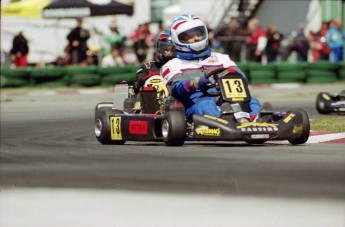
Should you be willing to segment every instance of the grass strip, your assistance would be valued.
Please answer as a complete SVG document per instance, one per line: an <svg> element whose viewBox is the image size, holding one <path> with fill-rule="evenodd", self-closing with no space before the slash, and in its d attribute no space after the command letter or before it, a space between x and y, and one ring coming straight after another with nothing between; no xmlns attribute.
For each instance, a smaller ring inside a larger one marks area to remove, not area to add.
<svg viewBox="0 0 345 227"><path fill-rule="evenodd" d="M318 131L338 132L345 132L345 116L327 115L329 116L325 116L314 118L310 120L311 130Z"/></svg>

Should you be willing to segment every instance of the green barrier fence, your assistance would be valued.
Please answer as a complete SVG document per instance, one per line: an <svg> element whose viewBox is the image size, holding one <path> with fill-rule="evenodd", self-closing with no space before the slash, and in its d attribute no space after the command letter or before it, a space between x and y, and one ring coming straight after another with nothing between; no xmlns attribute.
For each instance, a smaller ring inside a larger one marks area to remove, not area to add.
<svg viewBox="0 0 345 227"><path fill-rule="evenodd" d="M136 72L140 65L132 65L123 67L113 67L105 68L94 66L82 67L76 66L58 67L36 68L29 67L27 68L12 68L4 66L1 67L1 88L9 87L38 86L40 87L45 86L51 87L60 86L80 86L84 87L99 86L112 86L117 83L125 81L130 84L133 84ZM292 83L330 83L340 81L345 81L345 62L335 64L321 61L313 63L289 63L283 62L264 65L256 63L237 63L238 67L248 76L250 84Z"/></svg>

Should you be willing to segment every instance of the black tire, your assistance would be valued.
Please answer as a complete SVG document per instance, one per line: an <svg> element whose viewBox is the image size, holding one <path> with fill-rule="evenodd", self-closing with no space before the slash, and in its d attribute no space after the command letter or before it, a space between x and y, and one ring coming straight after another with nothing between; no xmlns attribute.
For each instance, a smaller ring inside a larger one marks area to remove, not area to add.
<svg viewBox="0 0 345 227"><path fill-rule="evenodd" d="M113 102L101 102L97 104L95 108L95 119L98 118L99 114L101 109L106 107L107 108L112 108L114 106Z"/></svg>
<svg viewBox="0 0 345 227"><path fill-rule="evenodd" d="M186 135L186 125L185 114L181 111L175 110L171 110L166 113L163 118L162 123L162 134L164 142L167 146L181 146L184 144Z"/></svg>
<svg viewBox="0 0 345 227"><path fill-rule="evenodd" d="M303 144L306 143L309 137L310 133L310 124L308 114L303 110L298 110L302 115L302 121L303 119L302 126L302 132L300 137L288 140L290 144L295 145Z"/></svg>
<svg viewBox="0 0 345 227"><path fill-rule="evenodd" d="M96 111L95 118L95 134L98 141L103 144L110 144L123 145L125 142L125 140L111 140L111 136L110 119L109 120L110 115L117 114L123 114L123 111L119 110L113 109L110 107L103 107L98 110L100 111Z"/></svg>
<svg viewBox="0 0 345 227"><path fill-rule="evenodd" d="M327 107L326 104L326 99L325 101L323 97L322 97L324 93L319 93L317 96L317 97L315 105L318 112L318 113L323 114L329 114L330 112Z"/></svg>

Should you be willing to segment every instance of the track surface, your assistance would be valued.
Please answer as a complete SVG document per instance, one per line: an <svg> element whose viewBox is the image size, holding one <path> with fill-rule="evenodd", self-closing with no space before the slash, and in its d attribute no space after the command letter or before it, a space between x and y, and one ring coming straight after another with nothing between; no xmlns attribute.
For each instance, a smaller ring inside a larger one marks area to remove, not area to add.
<svg viewBox="0 0 345 227"><path fill-rule="evenodd" d="M188 142L181 148L166 147L160 143L141 143L129 142L122 146L105 146L99 144L94 135L94 106L99 102L112 100L111 94L79 94L48 95L43 92L24 94L7 93L2 91L1 106L0 227L15 226L345 226L345 158L344 143L330 144L323 143L292 146L285 144L268 143L258 146L251 146L244 143L210 143ZM271 89L256 87L251 92L262 101L271 101L275 110L286 110L294 108L304 108L311 118L319 116L314 107L316 94L320 91L338 92L344 87L340 85L331 85L323 87L311 86L305 87L297 92L295 88Z"/></svg>

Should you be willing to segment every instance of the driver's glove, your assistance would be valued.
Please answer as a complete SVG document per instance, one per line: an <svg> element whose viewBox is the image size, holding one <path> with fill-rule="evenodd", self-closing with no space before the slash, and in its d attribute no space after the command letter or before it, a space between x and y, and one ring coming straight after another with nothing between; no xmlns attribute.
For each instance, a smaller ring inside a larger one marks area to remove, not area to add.
<svg viewBox="0 0 345 227"><path fill-rule="evenodd" d="M199 90L203 92L208 90L209 86L207 85L211 83L209 79L208 79L203 76L199 76L201 77L196 77L190 81L190 86L191 90Z"/></svg>

